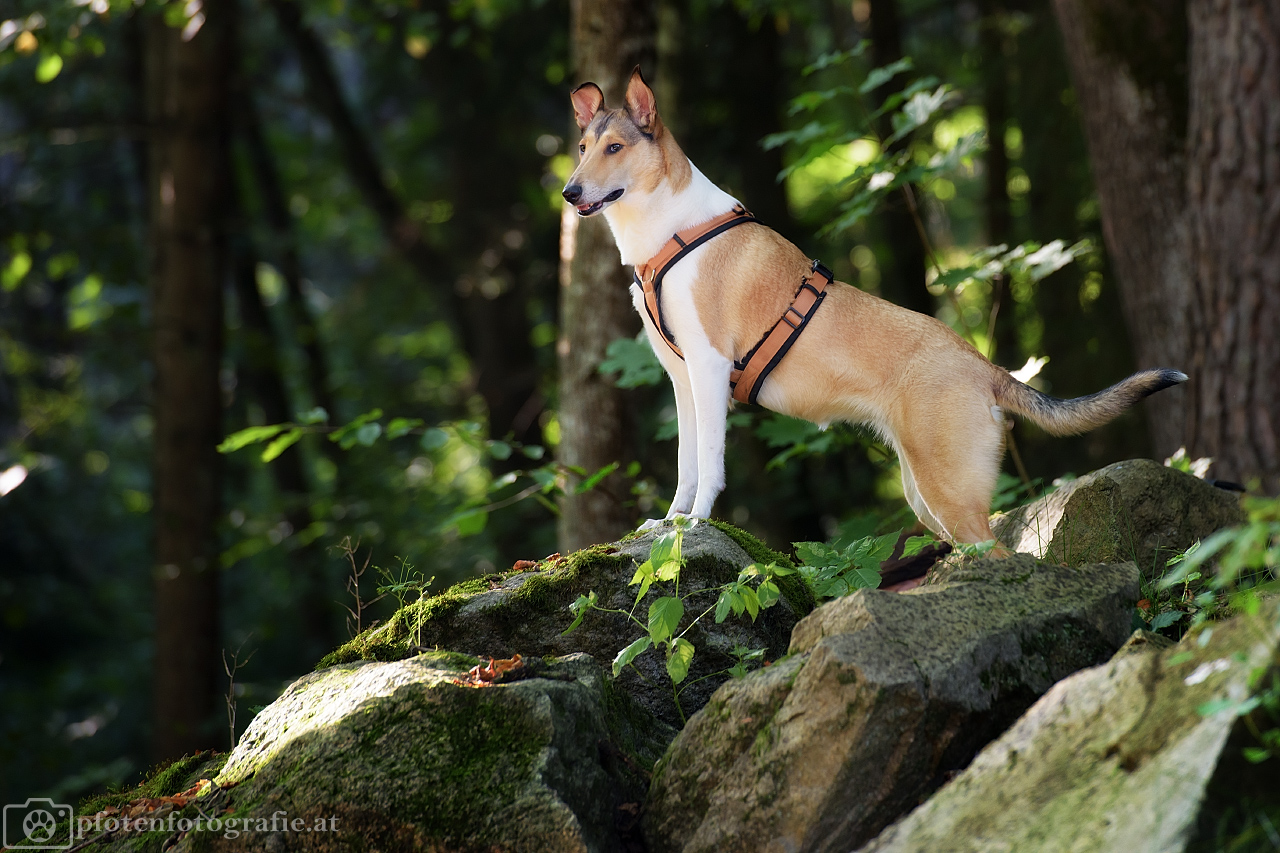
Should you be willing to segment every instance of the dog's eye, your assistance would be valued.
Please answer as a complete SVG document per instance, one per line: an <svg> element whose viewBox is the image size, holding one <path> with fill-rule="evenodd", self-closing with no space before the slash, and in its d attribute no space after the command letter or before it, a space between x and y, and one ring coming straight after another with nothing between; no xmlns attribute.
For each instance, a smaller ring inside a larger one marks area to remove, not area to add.
<svg viewBox="0 0 1280 853"><path fill-rule="evenodd" d="M614 143L609 145L607 149L608 153L613 154L619 152L624 147L618 143Z"/></svg>
<svg viewBox="0 0 1280 853"><path fill-rule="evenodd" d="M581 153L585 153L585 149L586 149L585 143L580 143L579 149Z"/></svg>

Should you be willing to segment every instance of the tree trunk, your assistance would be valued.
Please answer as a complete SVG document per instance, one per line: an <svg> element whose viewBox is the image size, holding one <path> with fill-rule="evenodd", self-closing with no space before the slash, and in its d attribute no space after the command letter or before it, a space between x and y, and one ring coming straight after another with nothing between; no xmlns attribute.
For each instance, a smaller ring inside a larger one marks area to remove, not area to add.
<svg viewBox="0 0 1280 853"><path fill-rule="evenodd" d="M1158 456L1185 445L1191 454L1213 456L1216 476L1240 480L1261 478L1267 491L1280 490L1280 384L1280 352L1274 330L1280 326L1280 212L1273 200L1280 196L1280 12L1266 0L1156 0L1131 4L1104 4L1095 0L1054 0L1082 110L1101 205L1104 234L1121 280L1123 302L1140 367L1177 366L1192 376L1187 391L1165 392L1153 399L1151 423Z"/></svg>
<svg viewBox="0 0 1280 853"><path fill-rule="evenodd" d="M987 243L992 244L1013 244L1012 220L1008 190L1009 160L1005 139L1009 116L1008 67L1003 29L1006 12L1003 0L980 0L979 9L981 13L979 43L981 48L982 76L982 104L986 118L988 143L984 164L984 201ZM1000 274L993 282L993 304L996 315L993 339L988 355L994 362L1014 367L1020 366L1021 350L1018 344L1014 302L1005 277Z"/></svg>
<svg viewBox="0 0 1280 853"><path fill-rule="evenodd" d="M908 195L913 193L916 200L921 197L912 187L904 187L902 192L886 197L878 215L889 252L888 259L881 258L882 287L886 296L901 305L915 311L932 315L935 309L933 298L926 288L925 252L917 221L918 211L913 215ZM870 0L870 22L873 64L878 67L890 64L902 58L901 33L896 0ZM874 91L876 107L890 95L902 87L896 77ZM888 116L883 116L879 123L879 132L882 138L892 134ZM910 143L910 135L889 147L893 151L905 150Z"/></svg>
<svg viewBox="0 0 1280 853"><path fill-rule="evenodd" d="M562 216L559 369L560 461L592 472L615 461L626 463L630 445L626 396L597 370L612 340L633 336L640 326L629 299L630 272L622 267L618 250L602 217L580 220L568 205ZM609 106L621 106L631 70L637 63L653 70L656 63L656 3L652 0L571 0L571 44L577 81L593 81L601 87ZM615 473L595 489L580 495L569 494L562 500L559 539L562 552L617 538L631 527L636 516L629 503L629 480Z"/></svg>
<svg viewBox="0 0 1280 853"><path fill-rule="evenodd" d="M1103 236L1121 282L1122 303L1139 367L1184 367L1187 332L1186 306L1190 285L1186 261L1184 124L1176 119L1186 99L1185 76L1178 70L1185 47L1185 32L1170 23L1184 17L1178 0L1149 0L1131 8L1107 7L1098 0L1054 0L1088 143L1102 217ZM1151 401L1152 438L1158 454L1173 452L1183 441L1184 393L1176 390L1160 394Z"/></svg>
<svg viewBox="0 0 1280 853"><path fill-rule="evenodd" d="M1280 7L1272 0L1193 0L1188 4L1191 39L1187 193L1191 294L1187 301L1192 383L1182 439L1193 454L1214 457L1216 476L1239 480L1261 477L1268 493L1280 493Z"/></svg>
<svg viewBox="0 0 1280 853"><path fill-rule="evenodd" d="M228 152L231 0L205 0L203 25L189 41L154 14L146 22L146 98L150 139L148 178L155 371L154 440L155 605L156 609L153 753L157 759L172 758L214 745L216 737L212 722L219 691L219 586L216 523L220 502L220 466L216 447L222 437L219 377L222 353L222 288L225 278L225 192L229 183Z"/></svg>

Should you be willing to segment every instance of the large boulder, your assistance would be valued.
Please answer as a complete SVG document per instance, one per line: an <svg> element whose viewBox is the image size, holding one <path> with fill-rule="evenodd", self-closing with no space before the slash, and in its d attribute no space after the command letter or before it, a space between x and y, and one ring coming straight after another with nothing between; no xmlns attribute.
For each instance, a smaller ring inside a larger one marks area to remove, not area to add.
<svg viewBox="0 0 1280 853"><path fill-rule="evenodd" d="M965 771L925 803L862 849L862 853L976 853L980 851L1124 851L1128 853L1176 853L1190 849L1265 850L1276 844L1280 815L1280 756L1254 764L1244 758L1243 749L1261 745L1251 732L1275 728L1262 707L1250 719L1236 714L1249 693L1272 684L1260 671L1280 666L1280 611L1273 602L1258 615L1239 617L1192 634L1173 649L1152 645L1119 655L1109 663L1076 674L1054 686L1003 736L983 750ZM1251 821L1255 843L1224 843Z"/></svg>
<svg viewBox="0 0 1280 853"><path fill-rule="evenodd" d="M510 683L481 685L468 677L467 660L450 653L430 653L394 663L364 662L336 666L300 679L255 718L217 776L188 802L178 797L178 832L164 826L174 801L137 801L128 810L159 819L160 832L118 832L99 841L102 849L196 851L323 851L336 850L508 851L524 853L611 853L634 848L639 836L633 825L646 787L646 772L672 733L610 686L595 662L583 655L537 664L532 677ZM181 829L200 817L217 818L220 824Z"/></svg>
<svg viewBox="0 0 1280 853"><path fill-rule="evenodd" d="M1082 668L1108 660L1130 634L1133 604L1138 595L1138 572L1132 564L1054 567L1020 554L1007 560L982 560L952 574L949 582L899 594L867 589L819 607L795 628L789 658L723 686L677 737L655 770L645 819L645 835L652 851L846 851L868 840L968 762L981 747L1002 732L1054 682Z"/></svg>
<svg viewBox="0 0 1280 853"><path fill-rule="evenodd" d="M363 633L320 662L321 667L360 659L394 660L415 654L418 648L441 648L478 656L508 658L517 653L527 658L586 653L607 667L619 651L641 636L642 630L621 613L591 612L574 632L563 634L574 619L567 608L578 596L594 591L602 607L625 611L632 609L637 589L628 585L638 564L647 559L652 541L669 527L540 563L532 570L490 576L458 584L443 593L401 609L389 622ZM742 616L719 624L704 618L686 636L697 650L677 708L663 658L653 650L640 656L617 680L617 686L666 723L679 727L685 716L702 707L736 661L731 652L737 645L766 649L769 659L785 654L793 627L813 606L812 594L797 576L778 578L783 598L752 622ZM687 561L680 580L681 594L697 591L686 603L685 625L716 602L714 587L736 579L740 570L754 562L790 562L746 533L718 522L701 523L684 532L683 553ZM656 585L634 611L644 620L650 601L665 593Z"/></svg>
<svg viewBox="0 0 1280 853"><path fill-rule="evenodd" d="M1045 497L992 519L992 529L998 539L1016 552L1029 553L1046 561L1071 565L1133 561L1148 579L1161 575L1169 557L1186 550L1190 545L1219 529L1241 523L1244 519L1238 493L1218 488L1191 475L1148 460L1136 459L1112 464L1065 484Z"/></svg>

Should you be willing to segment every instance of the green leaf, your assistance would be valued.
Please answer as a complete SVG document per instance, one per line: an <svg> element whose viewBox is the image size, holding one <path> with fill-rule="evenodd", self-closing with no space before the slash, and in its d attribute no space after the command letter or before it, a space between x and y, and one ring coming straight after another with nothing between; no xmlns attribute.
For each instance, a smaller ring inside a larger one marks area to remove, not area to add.
<svg viewBox="0 0 1280 853"><path fill-rule="evenodd" d="M1156 615L1151 621L1149 630L1156 631L1169 626L1180 620L1185 614L1178 610L1170 610Z"/></svg>
<svg viewBox="0 0 1280 853"><path fill-rule="evenodd" d="M37 66L35 74L35 79L42 84L50 82L58 76L63 67L63 59L58 53L45 53L41 58Z"/></svg>
<svg viewBox="0 0 1280 853"><path fill-rule="evenodd" d="M769 447L784 447L804 442L821 434L821 428L811 422L778 414L774 414L761 422L755 431L757 436L764 440Z"/></svg>
<svg viewBox="0 0 1280 853"><path fill-rule="evenodd" d="M887 65L874 69L868 73L866 80L860 85L858 90L860 94L866 94L886 83L899 73L909 70L913 67L913 63L909 56L903 58Z"/></svg>
<svg viewBox="0 0 1280 853"><path fill-rule="evenodd" d="M1192 545L1185 553L1185 559L1180 562L1175 571L1160 578L1157 584L1158 589L1166 589L1183 580L1193 571L1198 569L1235 540L1241 530L1234 528L1227 528L1215 532L1207 538Z"/></svg>
<svg viewBox="0 0 1280 853"><path fill-rule="evenodd" d="M464 538L480 533L487 525L488 512L480 509L472 509L457 513L446 523L445 527L456 529L459 536Z"/></svg>
<svg viewBox="0 0 1280 853"><path fill-rule="evenodd" d="M845 576L849 581L850 585L855 589L874 589L878 588L882 578L878 570L874 569L858 567L854 569Z"/></svg>
<svg viewBox="0 0 1280 853"><path fill-rule="evenodd" d="M601 374L619 373L618 378L614 380L615 387L632 388L647 385L655 385L662 381L664 371L645 334L642 330L635 339L625 338L614 339L606 349L607 358L597 368Z"/></svg>
<svg viewBox="0 0 1280 853"><path fill-rule="evenodd" d="M437 450L445 446L448 442L450 437L447 431L433 427L426 430L420 440L420 446L425 450L429 452Z"/></svg>
<svg viewBox="0 0 1280 853"><path fill-rule="evenodd" d="M303 430L296 427L275 438L266 448L262 454L261 458L263 462L270 462L281 455L289 447L299 441L303 434Z"/></svg>
<svg viewBox="0 0 1280 853"><path fill-rule="evenodd" d="M228 436L216 449L221 453L230 453L249 445L270 439L279 433L292 426L292 424L281 424L262 426L255 426L240 430Z"/></svg>
<svg viewBox="0 0 1280 853"><path fill-rule="evenodd" d="M902 556L905 558L917 555L925 548L934 543L933 537L929 536L914 536L907 539L905 543Z"/></svg>
<svg viewBox="0 0 1280 853"><path fill-rule="evenodd" d="M329 416L326 410L322 407L315 407L307 412L298 414L297 419L299 423L310 425L315 424L323 423L327 421Z"/></svg>
<svg viewBox="0 0 1280 853"><path fill-rule="evenodd" d="M388 439L395 439L403 436L407 434L412 430L423 425L424 421L420 419L399 418L395 418L388 423L386 431Z"/></svg>
<svg viewBox="0 0 1280 853"><path fill-rule="evenodd" d="M669 647L666 667L673 684L679 684L685 680L688 674L695 650L691 642L683 638L676 638Z"/></svg>
<svg viewBox="0 0 1280 853"><path fill-rule="evenodd" d="M720 593L718 598L714 616L717 624L722 623L728 616L730 612L732 600L729 591L725 590Z"/></svg>
<svg viewBox="0 0 1280 853"><path fill-rule="evenodd" d="M545 454L545 448L538 445L527 445L521 448L521 452L528 458L536 461L542 459Z"/></svg>
<svg viewBox="0 0 1280 853"><path fill-rule="evenodd" d="M383 429L381 424L374 422L361 425L348 440L345 438L341 444L345 450L355 443L368 447L373 445L382 434Z"/></svg>
<svg viewBox="0 0 1280 853"><path fill-rule="evenodd" d="M1244 747L1243 754L1246 760L1253 764L1259 764L1269 759L1272 755L1270 750L1258 747Z"/></svg>
<svg viewBox="0 0 1280 853"><path fill-rule="evenodd" d="M612 673L616 678L623 669L642 653L652 647L653 643L649 636L642 636L619 652L612 663Z"/></svg>
<svg viewBox="0 0 1280 853"><path fill-rule="evenodd" d="M381 418L383 413L381 409L374 409L360 415L347 424L334 430L329 433L329 439L345 449L349 449L355 442L356 438L348 438L369 423ZM379 434L382 429L379 425Z"/></svg>
<svg viewBox="0 0 1280 853"><path fill-rule="evenodd" d="M797 556L804 565L818 567L835 565L839 560L839 556L835 550L827 544L818 542L800 542L794 544Z"/></svg>
<svg viewBox="0 0 1280 853"><path fill-rule="evenodd" d="M639 603L647 593L655 579L654 569L651 561L647 561L639 566L629 585L640 584L640 588L637 594L633 607Z"/></svg>
<svg viewBox="0 0 1280 853"><path fill-rule="evenodd" d="M656 537L651 545L649 559L656 567L672 561L679 562L682 558L682 531L674 530Z"/></svg>
<svg viewBox="0 0 1280 853"><path fill-rule="evenodd" d="M765 580L759 586L756 591L756 595L759 605L763 609L767 609L777 602L780 596L780 591L776 584L770 580Z"/></svg>
<svg viewBox="0 0 1280 853"><path fill-rule="evenodd" d="M680 573L681 567L681 563L674 561L668 561L659 568L656 574L658 580L670 582L676 580Z"/></svg>
<svg viewBox="0 0 1280 853"><path fill-rule="evenodd" d="M594 488L606 477L610 475L620 467L620 463L616 461L607 465L595 472L578 485L575 489L575 494L582 494Z"/></svg>
<svg viewBox="0 0 1280 853"><path fill-rule="evenodd" d="M587 612L594 607L597 600L596 592L592 591L589 595L580 595L569 607L575 618L568 628L560 636L567 635L579 626L583 620Z"/></svg>
<svg viewBox="0 0 1280 853"><path fill-rule="evenodd" d="M507 460L512 454L512 446L504 441L493 440L488 443L488 451L493 458L499 460Z"/></svg>
<svg viewBox="0 0 1280 853"><path fill-rule="evenodd" d="M753 622L757 617L761 606L756 591L747 586L742 586L740 592L744 605Z"/></svg>
<svg viewBox="0 0 1280 853"><path fill-rule="evenodd" d="M657 599L650 605L648 619L649 638L655 643L661 642L670 638L674 635L684 614L684 605L680 598L665 596Z"/></svg>
<svg viewBox="0 0 1280 853"><path fill-rule="evenodd" d="M830 67L844 64L848 59L860 56L870 47L871 41L864 39L853 48L843 51L823 53L811 64L802 69L802 75L807 76Z"/></svg>

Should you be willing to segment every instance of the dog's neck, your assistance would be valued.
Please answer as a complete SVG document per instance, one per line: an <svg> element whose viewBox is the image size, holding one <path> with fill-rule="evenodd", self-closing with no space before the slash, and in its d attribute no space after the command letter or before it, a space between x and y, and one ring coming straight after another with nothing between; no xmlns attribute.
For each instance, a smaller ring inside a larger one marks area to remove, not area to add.
<svg viewBox="0 0 1280 853"><path fill-rule="evenodd" d="M669 177L664 177L652 191L632 191L603 211L620 251L622 262L627 265L643 264L655 255L676 232L705 222L732 209L739 202L707 179L686 157L691 173L690 178L677 190Z"/></svg>

